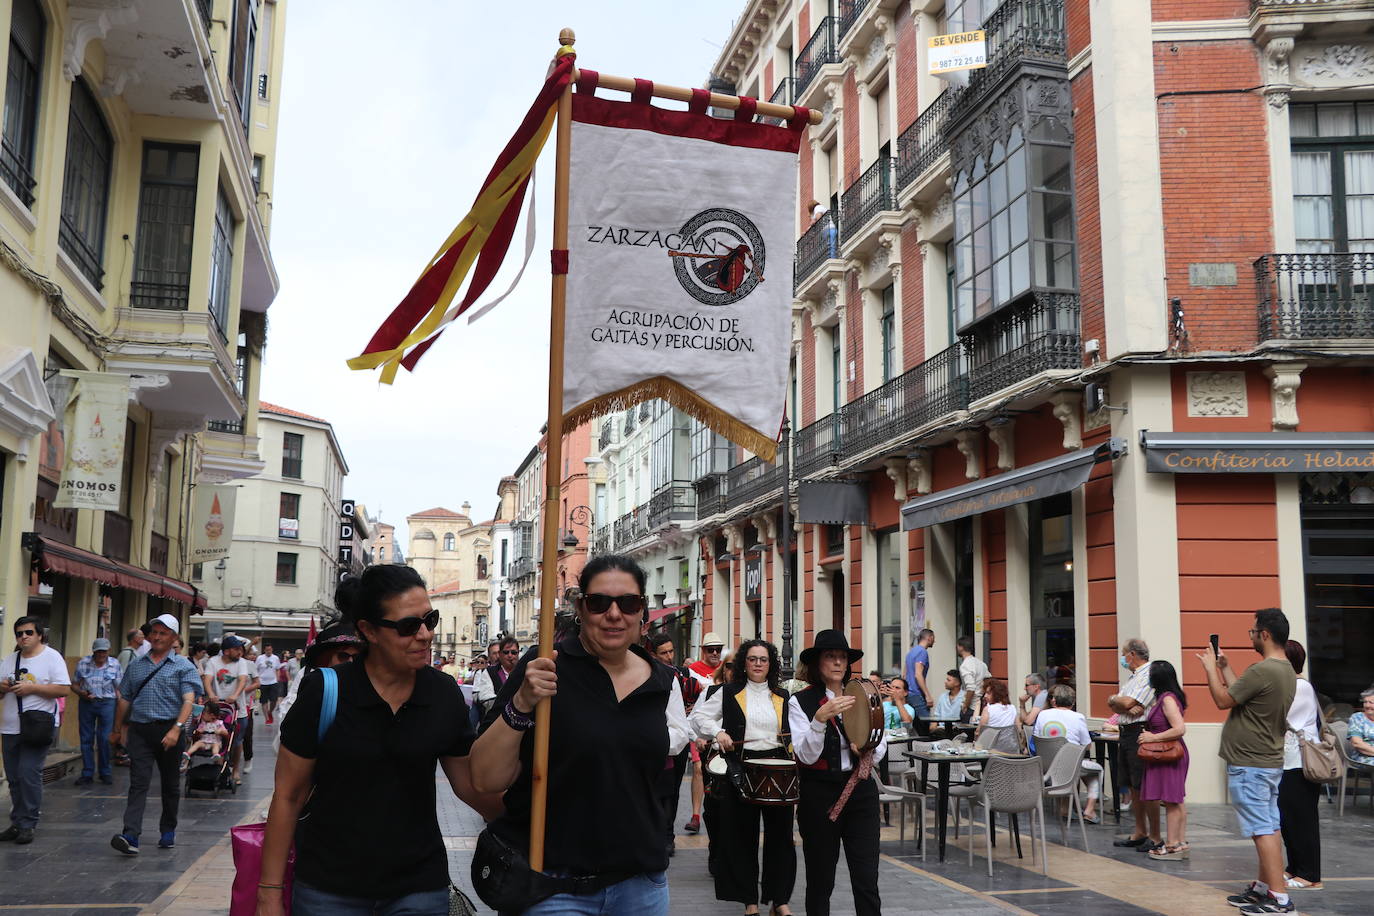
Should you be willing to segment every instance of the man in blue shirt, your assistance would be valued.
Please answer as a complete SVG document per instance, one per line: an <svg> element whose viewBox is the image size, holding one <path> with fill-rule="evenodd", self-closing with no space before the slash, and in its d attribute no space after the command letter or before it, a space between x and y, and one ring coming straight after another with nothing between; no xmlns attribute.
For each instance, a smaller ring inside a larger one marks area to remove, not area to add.
<svg viewBox="0 0 1374 916"><path fill-rule="evenodd" d="M112 784L111 754L109 739L114 719L117 689L122 673L119 661L110 657L110 640L99 637L93 641L91 654L78 661L72 690L80 697L78 709L81 747L83 762L82 772L75 785L91 785L98 764L100 782L106 785Z"/></svg>
<svg viewBox="0 0 1374 916"><path fill-rule="evenodd" d="M919 631L916 643L906 655L904 669L906 682L909 686L908 701L914 709L917 718L929 716L935 701L933 693L927 683L926 677L930 666L929 651L935 644L935 635L931 629L924 628ZM928 724L922 724L920 730L923 735L928 730Z"/></svg>
<svg viewBox="0 0 1374 916"><path fill-rule="evenodd" d="M121 682L111 745L126 747L130 760L130 788L123 820L123 832L112 838L111 847L129 856L139 853L139 838L154 764L159 769L162 800L159 848L173 848L180 796L179 776L184 742L183 728L191 714L194 698L203 688L194 663L172 651L180 623L172 614L163 614L152 620L148 638L152 648L147 654L131 662Z"/></svg>

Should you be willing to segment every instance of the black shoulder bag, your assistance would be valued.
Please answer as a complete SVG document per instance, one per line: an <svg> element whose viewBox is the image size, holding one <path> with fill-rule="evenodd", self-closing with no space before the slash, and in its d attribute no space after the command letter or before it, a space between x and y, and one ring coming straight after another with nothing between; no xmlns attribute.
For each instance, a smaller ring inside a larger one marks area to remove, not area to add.
<svg viewBox="0 0 1374 916"><path fill-rule="evenodd" d="M24 711L21 696L15 693L20 725L19 739L22 745L32 747L47 747L52 743L55 729L55 717L53 713L41 710ZM18 679L21 653L16 651L14 667L14 681Z"/></svg>

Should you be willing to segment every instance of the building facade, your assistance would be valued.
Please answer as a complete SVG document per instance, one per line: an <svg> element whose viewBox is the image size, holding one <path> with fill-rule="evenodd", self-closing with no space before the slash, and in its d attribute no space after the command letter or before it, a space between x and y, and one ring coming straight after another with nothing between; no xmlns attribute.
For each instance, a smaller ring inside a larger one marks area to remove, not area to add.
<svg viewBox="0 0 1374 916"><path fill-rule="evenodd" d="M477 646L483 650L490 631L492 548L492 521L471 523L471 503L463 502L460 513L438 507L406 517L410 537L410 564L426 580L434 608L440 611L441 619L435 640L434 651L441 655L471 658Z"/></svg>
<svg viewBox="0 0 1374 916"><path fill-rule="evenodd" d="M262 469L256 406L268 308L279 286L269 244L286 4L283 0L181 0L92 4L7 0L0 7L6 93L0 168L0 418L0 603L5 609L1 640L10 641L9 621L27 611L47 619L52 643L74 664L98 634L120 642L124 630L164 611L184 616L207 603L186 565L185 522L192 486L249 477ZM63 414L72 384L62 370L100 372L130 380L118 510L55 508L69 435Z"/></svg>
<svg viewBox="0 0 1374 916"><path fill-rule="evenodd" d="M802 146L799 168L789 471L737 454L728 469L695 479L709 627L731 635L780 632L768 613L790 615L801 648L816 630L837 626L865 651L865 665L892 672L922 625L937 631L936 670L952 666L954 636L970 635L999 678L1041 672L1078 688L1080 711L1099 719L1118 684L1118 645L1139 635L1194 688L1204 682L1196 655L1214 632L1239 666L1254 660L1246 633L1256 607L1282 606L1307 649L1317 692L1348 704L1370 680L1374 617L1356 595L1374 583L1368 552L1355 546L1374 528L1369 401L1371 318L1368 203L1374 195L1374 101L1367 63L1374 58L1374 5L1366 0L1157 0L1153 4L1051 0L754 0L747 3L713 72L740 93L822 110ZM1191 799L1220 800L1219 714L1202 703L1190 707ZM929 74L927 41L936 35L983 28L989 65L945 80ZM793 600L782 602L782 499L794 501Z"/></svg>
<svg viewBox="0 0 1374 916"><path fill-rule="evenodd" d="M366 523L343 493L348 464L329 421L285 407L263 402L257 418L261 454L266 466L261 472L238 483L231 554L216 564L193 565L190 578L209 598L205 621L218 621L224 629L256 640L260 634L277 648L304 644L312 616L318 622L335 611L334 594L340 577L359 573L366 564L362 543ZM202 629L198 621L192 632L198 636Z"/></svg>
<svg viewBox="0 0 1374 916"><path fill-rule="evenodd" d="M509 569L511 612L510 626L505 633L525 643L535 635L541 598L540 585L540 572L542 560L542 495L544 491L545 443L541 438L540 443L530 450L515 472L514 512L511 524L513 555Z"/></svg>
<svg viewBox="0 0 1374 916"><path fill-rule="evenodd" d="M515 538L513 524L519 487L516 476L502 477L497 487L498 507L491 525L490 535L492 556L491 573L489 581L489 607L493 608L489 638L513 633L513 596L511 574L511 566L514 560Z"/></svg>

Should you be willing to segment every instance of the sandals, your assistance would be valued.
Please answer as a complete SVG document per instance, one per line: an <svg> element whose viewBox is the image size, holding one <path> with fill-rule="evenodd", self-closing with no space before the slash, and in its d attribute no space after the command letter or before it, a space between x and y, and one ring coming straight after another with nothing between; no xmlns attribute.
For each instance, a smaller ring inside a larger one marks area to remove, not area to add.
<svg viewBox="0 0 1374 916"><path fill-rule="evenodd" d="M1286 876L1286 887L1289 889L1312 889L1316 890L1323 889L1322 882L1309 882L1304 879L1291 876Z"/></svg>
<svg viewBox="0 0 1374 916"><path fill-rule="evenodd" d="M1186 841L1182 843L1165 845L1149 851L1150 858L1156 860L1188 860L1190 847Z"/></svg>

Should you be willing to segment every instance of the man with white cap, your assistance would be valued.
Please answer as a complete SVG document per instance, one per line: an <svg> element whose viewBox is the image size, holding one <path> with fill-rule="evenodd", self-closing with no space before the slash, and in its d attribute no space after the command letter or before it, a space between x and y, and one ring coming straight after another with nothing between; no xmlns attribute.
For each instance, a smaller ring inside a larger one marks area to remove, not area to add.
<svg viewBox="0 0 1374 916"><path fill-rule="evenodd" d="M173 615L163 614L151 621L148 639L152 647L146 655L135 659L124 673L120 686L111 745L126 747L130 760L130 785L122 832L111 839L111 847L127 855L137 855L146 801L155 764L159 772L162 802L159 848L174 847L180 795L179 777L184 741L184 727L191 714L194 699L202 687L194 664L187 658L172 651L181 624Z"/></svg>
<svg viewBox="0 0 1374 916"><path fill-rule="evenodd" d="M91 654L79 660L76 668L73 690L80 699L78 709L81 747L83 763L82 772L74 785L83 786L92 784L98 759L100 782L106 785L112 784L111 750L109 740L114 720L117 690L123 671L118 660L110 657L111 642L104 637L93 640Z"/></svg>

